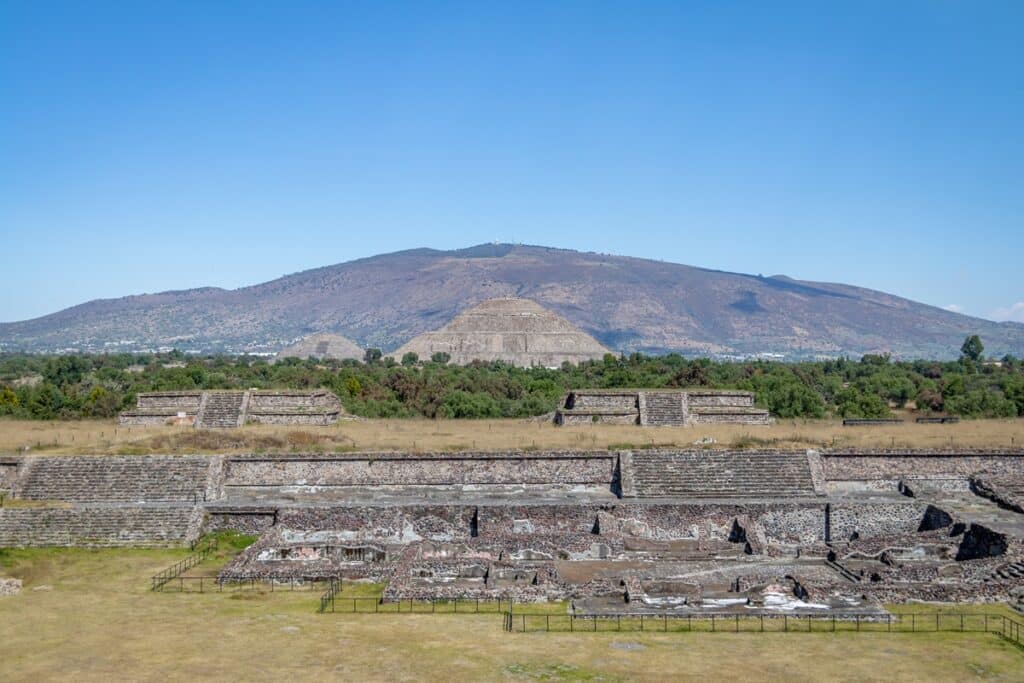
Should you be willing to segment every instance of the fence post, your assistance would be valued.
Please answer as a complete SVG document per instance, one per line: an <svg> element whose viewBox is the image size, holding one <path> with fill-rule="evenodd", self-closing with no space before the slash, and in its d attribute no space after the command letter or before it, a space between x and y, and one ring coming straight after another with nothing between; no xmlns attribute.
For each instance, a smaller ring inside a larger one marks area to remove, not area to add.
<svg viewBox="0 0 1024 683"><path fill-rule="evenodd" d="M788 615L784 615L784 632L788 632Z"/></svg>
<svg viewBox="0 0 1024 683"><path fill-rule="evenodd" d="M716 627L715 616L714 614L711 615L712 625L712 631L714 632L716 631Z"/></svg>
<svg viewBox="0 0 1024 683"><path fill-rule="evenodd" d="M917 631L916 630L916 614L912 614L912 633Z"/></svg>
<svg viewBox="0 0 1024 683"><path fill-rule="evenodd" d="M937 611L935 616L936 618L936 632L940 631L939 630L939 619L940 615Z"/></svg>

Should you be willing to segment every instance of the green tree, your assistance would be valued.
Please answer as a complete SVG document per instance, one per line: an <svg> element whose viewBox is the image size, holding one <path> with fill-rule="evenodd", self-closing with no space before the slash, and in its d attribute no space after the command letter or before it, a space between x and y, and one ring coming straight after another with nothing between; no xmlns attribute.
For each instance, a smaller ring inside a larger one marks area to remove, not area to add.
<svg viewBox="0 0 1024 683"><path fill-rule="evenodd" d="M447 365L451 358L450 354L443 352L434 352L431 357L431 362L436 364L443 365Z"/></svg>
<svg viewBox="0 0 1024 683"><path fill-rule="evenodd" d="M416 365L419 359L418 354L414 352L407 352L402 356L401 360L401 364L407 367Z"/></svg>
<svg viewBox="0 0 1024 683"><path fill-rule="evenodd" d="M983 359L984 346L979 336L976 334L967 337L961 347L961 358L977 362Z"/></svg>
<svg viewBox="0 0 1024 683"><path fill-rule="evenodd" d="M366 364L371 365L379 362L382 357L382 351L378 348L367 348L364 355L364 360Z"/></svg>
<svg viewBox="0 0 1024 683"><path fill-rule="evenodd" d="M9 387L3 385L0 389L0 415L4 415L13 414L20 404L17 394Z"/></svg>

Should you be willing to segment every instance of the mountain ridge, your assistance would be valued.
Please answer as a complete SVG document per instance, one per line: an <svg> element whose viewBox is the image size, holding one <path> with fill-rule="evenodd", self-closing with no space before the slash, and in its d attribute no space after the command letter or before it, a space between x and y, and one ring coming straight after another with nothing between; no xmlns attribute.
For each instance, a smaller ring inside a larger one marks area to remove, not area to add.
<svg viewBox="0 0 1024 683"><path fill-rule="evenodd" d="M139 351L173 346L184 350L271 353L311 333L332 332L389 352L419 334L440 328L461 311L485 299L513 296L535 300L617 351L680 352L690 355L743 356L761 353L796 358L888 352L900 357L950 358L957 355L964 335L981 334L991 355L1024 355L1024 324L986 321L858 286L732 272L632 257L539 246L501 243L477 245L448 251L426 248L409 249L301 271L237 289L203 287L93 300L30 320L0 324L0 350L55 351Z"/></svg>

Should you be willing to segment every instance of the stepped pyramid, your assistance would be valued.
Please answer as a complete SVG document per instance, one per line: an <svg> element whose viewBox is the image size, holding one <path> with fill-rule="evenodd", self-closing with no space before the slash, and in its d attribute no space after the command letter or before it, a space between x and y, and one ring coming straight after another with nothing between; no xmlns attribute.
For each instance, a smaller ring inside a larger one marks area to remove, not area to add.
<svg viewBox="0 0 1024 683"><path fill-rule="evenodd" d="M532 301L518 298L488 300L462 312L441 329L423 334L411 340L392 354L397 361L407 352L414 352L423 360L429 359L434 353L443 352L450 354L452 363L463 365L475 360L488 361L498 360L525 367L534 366L557 367L566 361L576 363L586 360L599 359L611 351L563 318Z"/></svg>
<svg viewBox="0 0 1024 683"><path fill-rule="evenodd" d="M364 360L364 351L359 346L347 338L340 335L327 333L318 333L305 338L296 343L281 350L276 356L278 360L289 357L327 359L334 359L338 360L349 359Z"/></svg>

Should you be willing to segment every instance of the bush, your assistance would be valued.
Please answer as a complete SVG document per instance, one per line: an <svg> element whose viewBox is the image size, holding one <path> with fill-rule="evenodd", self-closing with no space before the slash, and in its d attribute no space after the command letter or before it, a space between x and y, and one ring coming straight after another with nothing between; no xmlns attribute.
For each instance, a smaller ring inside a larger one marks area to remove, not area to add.
<svg viewBox="0 0 1024 683"><path fill-rule="evenodd" d="M449 418L496 418L502 416L502 411L498 403L489 394L479 393L470 393L462 391L456 391L447 395L442 403L438 412L439 416Z"/></svg>

